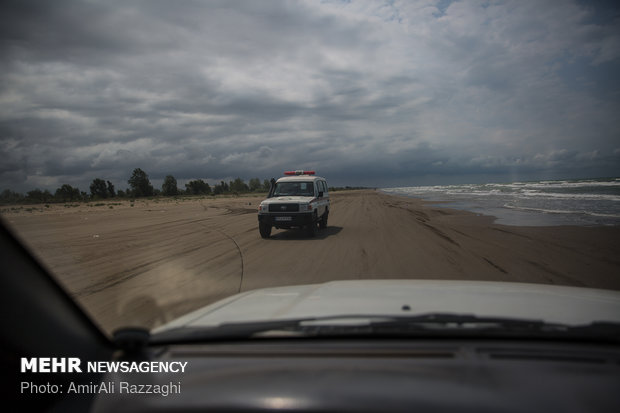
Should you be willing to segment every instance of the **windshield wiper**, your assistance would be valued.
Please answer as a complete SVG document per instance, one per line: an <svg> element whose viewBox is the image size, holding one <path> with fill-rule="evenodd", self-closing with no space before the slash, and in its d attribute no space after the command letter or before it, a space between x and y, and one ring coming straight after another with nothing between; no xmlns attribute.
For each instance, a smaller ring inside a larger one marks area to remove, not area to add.
<svg viewBox="0 0 620 413"><path fill-rule="evenodd" d="M353 315L318 317L238 323L227 323L212 327L182 327L168 330L152 335L149 344L160 344L202 342L225 340L236 340L266 337L341 337L352 336L420 338L456 337L481 338L495 337L508 338L524 338L571 339L620 343L620 324L601 322L576 326L545 322L540 320L515 319L499 317L482 317L471 315L433 313L413 316L395 316Z"/></svg>

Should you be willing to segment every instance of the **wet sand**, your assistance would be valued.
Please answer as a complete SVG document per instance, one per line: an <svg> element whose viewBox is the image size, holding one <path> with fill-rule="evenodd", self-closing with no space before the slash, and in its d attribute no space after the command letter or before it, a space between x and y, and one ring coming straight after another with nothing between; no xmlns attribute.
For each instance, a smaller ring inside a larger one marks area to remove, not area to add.
<svg viewBox="0 0 620 413"><path fill-rule="evenodd" d="M57 204L19 208L1 207L4 220L106 332L130 323L154 327L194 309L237 292L266 287L352 279L447 279L504 281L569 285L620 290L620 227L520 227L496 225L491 217L429 205L420 200L383 194L372 190L332 192L332 207L327 228L319 231L317 238L309 238L300 230L273 230L271 239L262 239L258 232L256 212L261 196L118 201L83 204Z"/></svg>

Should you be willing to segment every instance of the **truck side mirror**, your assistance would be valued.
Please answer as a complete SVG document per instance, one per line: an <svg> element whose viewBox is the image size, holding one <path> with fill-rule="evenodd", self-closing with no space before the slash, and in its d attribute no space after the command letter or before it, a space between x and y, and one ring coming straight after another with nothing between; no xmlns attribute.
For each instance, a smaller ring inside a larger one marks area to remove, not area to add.
<svg viewBox="0 0 620 413"><path fill-rule="evenodd" d="M319 197L323 197L324 194L323 191L319 191L318 196Z"/></svg>

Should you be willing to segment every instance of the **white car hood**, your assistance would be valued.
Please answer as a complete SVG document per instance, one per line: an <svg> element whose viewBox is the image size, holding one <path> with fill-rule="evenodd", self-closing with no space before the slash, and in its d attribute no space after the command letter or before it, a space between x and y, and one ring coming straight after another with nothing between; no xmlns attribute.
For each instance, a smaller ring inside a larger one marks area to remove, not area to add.
<svg viewBox="0 0 620 413"><path fill-rule="evenodd" d="M307 203L313 199L315 198L312 196L280 196L278 197L274 197L266 199L261 202L261 204L266 204L284 202L294 202Z"/></svg>
<svg viewBox="0 0 620 413"><path fill-rule="evenodd" d="M620 292L616 291L537 284L473 281L426 280L358 280L354 281L336 281L319 284L260 289L237 294L188 314L156 329L154 333L177 327L191 327L214 326L224 323L245 322L312 317L358 315L413 315L433 313L446 313L542 320L549 322L573 325L582 325L597 321L620 322Z"/></svg>

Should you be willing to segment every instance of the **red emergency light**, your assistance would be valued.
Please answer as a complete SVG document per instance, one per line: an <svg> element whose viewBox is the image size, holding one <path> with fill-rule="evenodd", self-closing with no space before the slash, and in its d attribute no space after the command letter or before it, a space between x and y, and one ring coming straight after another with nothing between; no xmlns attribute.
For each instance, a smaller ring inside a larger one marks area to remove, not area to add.
<svg viewBox="0 0 620 413"><path fill-rule="evenodd" d="M315 173L315 171L307 171L301 170L297 170L295 171L286 171L285 170L284 175L292 176L290 175L314 175Z"/></svg>

